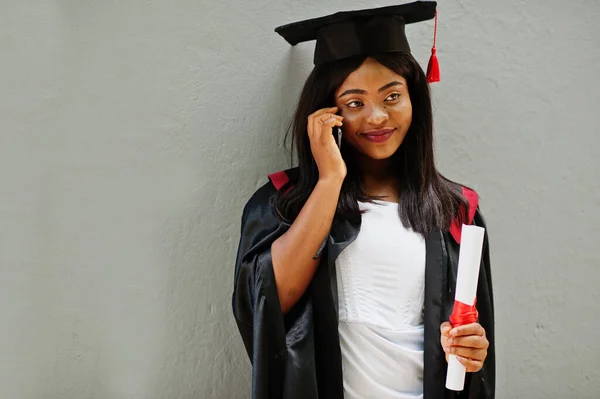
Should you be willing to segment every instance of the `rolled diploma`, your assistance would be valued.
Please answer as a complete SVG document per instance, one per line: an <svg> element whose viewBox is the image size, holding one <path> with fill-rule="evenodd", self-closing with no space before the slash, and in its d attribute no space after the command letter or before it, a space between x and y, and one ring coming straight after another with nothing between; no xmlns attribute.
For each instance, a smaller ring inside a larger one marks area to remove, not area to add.
<svg viewBox="0 0 600 399"><path fill-rule="evenodd" d="M457 279L455 300L470 306L474 304L477 288L482 249L485 229L481 227L469 225L462 225L461 241L459 253ZM455 391L462 391L464 387L466 368L456 359L455 355L450 355L448 362L446 388Z"/></svg>

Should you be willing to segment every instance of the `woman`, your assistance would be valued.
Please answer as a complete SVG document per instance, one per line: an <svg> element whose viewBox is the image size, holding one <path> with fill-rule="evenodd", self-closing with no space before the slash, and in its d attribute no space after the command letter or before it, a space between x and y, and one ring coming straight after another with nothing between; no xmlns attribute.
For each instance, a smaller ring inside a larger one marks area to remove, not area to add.
<svg viewBox="0 0 600 399"><path fill-rule="evenodd" d="M244 208L240 244L236 263L233 311L253 367L252 398L493 398L495 381L492 292L487 235L484 244L477 296L478 321L453 328L448 321L453 308L461 223L485 226L474 192L444 178L435 168L431 103L426 75L409 52L403 25L432 18L435 14L435 2L418 2L413 4L336 14L279 28L279 32L292 44L316 38L315 67L303 88L291 130L300 166L271 176L271 181L256 192ZM468 371L464 392L453 392L444 388L448 354L455 354ZM333 134L338 126L344 131L341 148Z"/></svg>

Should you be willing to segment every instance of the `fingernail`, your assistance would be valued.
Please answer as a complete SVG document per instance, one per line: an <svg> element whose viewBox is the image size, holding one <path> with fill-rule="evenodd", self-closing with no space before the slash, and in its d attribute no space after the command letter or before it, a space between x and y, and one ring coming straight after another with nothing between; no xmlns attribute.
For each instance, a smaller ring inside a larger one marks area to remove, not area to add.
<svg viewBox="0 0 600 399"><path fill-rule="evenodd" d="M452 329L450 332L450 335L454 335L452 336L456 335L457 332L456 329Z"/></svg>

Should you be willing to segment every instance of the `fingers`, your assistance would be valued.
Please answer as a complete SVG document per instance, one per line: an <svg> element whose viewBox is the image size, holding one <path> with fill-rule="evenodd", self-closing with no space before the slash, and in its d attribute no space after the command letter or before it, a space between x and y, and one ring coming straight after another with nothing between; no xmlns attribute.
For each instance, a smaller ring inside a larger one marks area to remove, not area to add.
<svg viewBox="0 0 600 399"><path fill-rule="evenodd" d="M320 120L325 114L329 114L334 115L338 108L336 107L332 107L330 108L324 108L314 112L308 116L308 137L313 139L313 136L317 135L322 131L319 129L317 129L317 123L322 123Z"/></svg>
<svg viewBox="0 0 600 399"><path fill-rule="evenodd" d="M441 324L440 329L442 335L448 336L451 329L452 329L452 325L448 322L445 322Z"/></svg>
<svg viewBox="0 0 600 399"><path fill-rule="evenodd" d="M308 116L308 124L307 129L308 127L309 134L311 134L315 133L315 121L320 118L325 114L327 113L331 114L335 114L336 111L337 113L338 108L336 107L332 107L330 108L325 108L318 110L312 114Z"/></svg>
<svg viewBox="0 0 600 399"><path fill-rule="evenodd" d="M326 127L332 128L334 126L339 125L337 126L342 126L342 121L339 116L333 116L326 119L320 120L321 124ZM325 114L325 116L328 116L332 114L330 114Z"/></svg>
<svg viewBox="0 0 600 399"><path fill-rule="evenodd" d="M476 372L480 370L483 366L483 361L469 359L461 356L456 356L457 360L464 366L465 366L467 372Z"/></svg>
<svg viewBox="0 0 600 399"><path fill-rule="evenodd" d="M313 122L314 124L314 128L318 130L317 126L319 123L323 126L321 127L331 128L334 126L339 125L337 126L342 126L342 117L338 115L327 113L315 119L319 122Z"/></svg>
<svg viewBox="0 0 600 399"><path fill-rule="evenodd" d="M345 178L347 171L346 165L344 161L333 134L333 127L338 126L342 126L343 117L334 113L338 111L338 107L331 107L318 110L309 116L307 122L307 127L311 151L315 162L319 171L319 179L326 179L333 178L338 181Z"/></svg>
<svg viewBox="0 0 600 399"><path fill-rule="evenodd" d="M482 361L482 362L486 359L487 355L487 349L482 349L463 347L450 347L444 350L448 354L450 354L473 360Z"/></svg>
<svg viewBox="0 0 600 399"><path fill-rule="evenodd" d="M314 135L314 118L311 114L308 118L307 130L308 132L309 139L312 140Z"/></svg>
<svg viewBox="0 0 600 399"><path fill-rule="evenodd" d="M463 336L472 335L485 336L485 331L482 326L478 323L471 323L473 324L464 325L454 328L449 332L450 336Z"/></svg>
<svg viewBox="0 0 600 399"><path fill-rule="evenodd" d="M318 117L326 113L331 113L335 114L336 111L337 113L338 107L328 107L330 108L326 108L320 109L316 111L308 117Z"/></svg>
<svg viewBox="0 0 600 399"><path fill-rule="evenodd" d="M449 348L449 338L450 340L449 331L450 331L452 327L450 323L449 322L445 322L441 324L440 329L441 334L440 337L440 342L445 351L448 346Z"/></svg>
<svg viewBox="0 0 600 399"><path fill-rule="evenodd" d="M307 128L310 139L317 139L321 137L321 133L324 129L329 131L335 126L342 126L343 117L334 113L339 109L336 107L327 108L321 109L315 112L308 117L308 124Z"/></svg>
<svg viewBox="0 0 600 399"><path fill-rule="evenodd" d="M445 322L441 324L440 328L441 336L440 334L440 339L441 345L445 352L446 352L445 357L447 362L448 361L448 357L449 355L447 350L445 349L449 348L449 338L450 340L449 332L452 328L451 324L449 322Z"/></svg>
<svg viewBox="0 0 600 399"><path fill-rule="evenodd" d="M489 342L485 337L476 335L471 336L455 337L448 338L448 343L450 346L463 347L467 347L479 349L487 349L489 346Z"/></svg>
<svg viewBox="0 0 600 399"><path fill-rule="evenodd" d="M452 328L449 322L445 322L440 326L441 338L441 343L446 355L446 361L449 354L455 355L459 360L467 369L467 371L472 372L480 370L487 356L487 350L489 346L489 342L485 335L485 331L481 325L477 323Z"/></svg>

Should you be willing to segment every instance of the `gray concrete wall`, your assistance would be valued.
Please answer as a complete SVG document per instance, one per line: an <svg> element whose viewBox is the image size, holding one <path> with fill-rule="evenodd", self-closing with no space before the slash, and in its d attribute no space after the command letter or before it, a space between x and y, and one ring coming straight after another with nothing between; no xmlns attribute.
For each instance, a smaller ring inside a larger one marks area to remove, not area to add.
<svg viewBox="0 0 600 399"><path fill-rule="evenodd" d="M248 398L250 369L230 312L233 265L243 204L269 173L287 166L281 138L303 81L311 68L312 44L292 49L271 30L280 24L344 9L367 7L363 1L138 1L3 0L0 21L0 399L129 399ZM448 176L478 189L491 236L497 316L498 398L600 398L599 292L600 184L599 164L600 52L598 48L600 1L463 1L441 1L438 47L443 81L433 87L439 166ZM408 28L415 55L426 66L433 26L431 22ZM394 2L379 0L368 4L388 5Z"/></svg>

